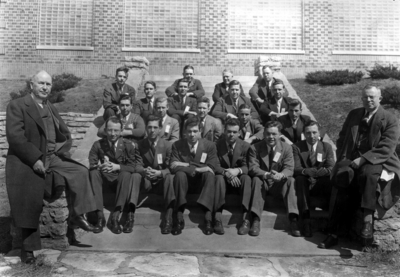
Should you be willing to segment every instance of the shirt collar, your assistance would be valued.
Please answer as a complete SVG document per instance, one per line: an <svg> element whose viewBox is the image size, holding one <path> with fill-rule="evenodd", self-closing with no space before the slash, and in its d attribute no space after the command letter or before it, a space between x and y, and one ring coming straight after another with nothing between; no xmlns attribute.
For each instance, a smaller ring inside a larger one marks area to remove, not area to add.
<svg viewBox="0 0 400 277"><path fill-rule="evenodd" d="M164 125L165 122L168 116L167 114L163 117L162 124Z"/></svg>
<svg viewBox="0 0 400 277"><path fill-rule="evenodd" d="M234 141L236 142L232 145L232 149L235 149L236 143L238 142ZM229 146L230 147L228 142L226 142L228 150L229 150Z"/></svg>
<svg viewBox="0 0 400 277"><path fill-rule="evenodd" d="M311 145L307 142L308 149L310 152L312 146L313 149L315 153L316 152L316 148L317 148L318 141L313 145Z"/></svg>
<svg viewBox="0 0 400 277"><path fill-rule="evenodd" d="M156 147L159 139L158 135L155 141L154 140L155 145ZM152 145L153 142L149 139L148 140L150 145Z"/></svg>
<svg viewBox="0 0 400 277"><path fill-rule="evenodd" d="M197 150L197 146L198 148L199 141L198 141L194 144L193 148L194 146L195 153ZM191 144L188 143L189 149L191 149L192 148Z"/></svg>
<svg viewBox="0 0 400 277"><path fill-rule="evenodd" d="M114 149L116 149L118 144L118 142L120 138L119 139L118 138L114 144L108 140L108 142L110 146L110 147L114 147Z"/></svg>

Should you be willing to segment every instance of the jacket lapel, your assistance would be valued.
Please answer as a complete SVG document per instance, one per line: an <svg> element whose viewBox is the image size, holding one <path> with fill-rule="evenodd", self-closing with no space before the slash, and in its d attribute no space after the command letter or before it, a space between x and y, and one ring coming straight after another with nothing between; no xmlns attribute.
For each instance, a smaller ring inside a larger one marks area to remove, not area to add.
<svg viewBox="0 0 400 277"><path fill-rule="evenodd" d="M369 136L368 140L371 147L373 147L376 139L379 139L380 137L379 131L382 125L382 122L384 119L383 113L384 114L382 106L379 106L377 111L371 120L370 125L371 126L370 129Z"/></svg>
<svg viewBox="0 0 400 277"><path fill-rule="evenodd" d="M106 139L102 140L101 141L101 148L103 149L105 156L108 156L110 160L115 158L115 156L112 150L111 149L109 141Z"/></svg>
<svg viewBox="0 0 400 277"><path fill-rule="evenodd" d="M165 150L164 152L165 146L162 140L159 139L155 148L155 152L153 160L153 168L159 168L163 165L158 163L158 155L162 155L163 156L162 158L164 161Z"/></svg>
<svg viewBox="0 0 400 277"><path fill-rule="evenodd" d="M207 116L205 120L206 120L205 123L205 125L203 130L202 137L205 137L207 134L212 128L212 124L211 119Z"/></svg>
<svg viewBox="0 0 400 277"><path fill-rule="evenodd" d="M219 141L220 145L219 147L221 147L222 157L227 165L228 165L229 169L231 167L230 162L228 155L228 150L227 145L225 139L222 139Z"/></svg>
<svg viewBox="0 0 400 277"><path fill-rule="evenodd" d="M119 98L118 91L118 87L116 83L112 83L112 85L113 89L111 93L112 93L112 99L117 102L117 101Z"/></svg>
<svg viewBox="0 0 400 277"><path fill-rule="evenodd" d="M280 153L279 158L276 162L275 160L274 162L275 158L276 157L272 157L273 160L272 165L270 165L270 170L273 169L277 170L276 168L277 166L275 165L279 165L281 163L282 157L283 156L282 153L282 146L280 142L280 140L278 140L275 148L274 155L277 155L275 154Z"/></svg>
<svg viewBox="0 0 400 277"><path fill-rule="evenodd" d="M317 143L316 154L316 165L319 166L322 162L323 160L324 162L325 158L326 153L325 153L323 148L323 144L319 139ZM321 161L318 161L318 155L321 155Z"/></svg>
<svg viewBox="0 0 400 277"><path fill-rule="evenodd" d="M275 112L278 112L277 106L277 102L275 98L272 98L271 102L269 103L270 109L271 110Z"/></svg>
<svg viewBox="0 0 400 277"><path fill-rule="evenodd" d="M118 159L120 157L124 150L123 139L121 138L118 139L116 150L115 153L115 159Z"/></svg>
<svg viewBox="0 0 400 277"><path fill-rule="evenodd" d="M236 143L235 147L233 151L233 155L231 167L235 167L236 163L236 162L238 159L241 153L242 143L242 141L241 140L237 140Z"/></svg>
<svg viewBox="0 0 400 277"><path fill-rule="evenodd" d="M308 166L309 152L307 144L305 140L303 142L302 140L300 144L299 145L300 153L303 163L303 164Z"/></svg>
<svg viewBox="0 0 400 277"><path fill-rule="evenodd" d="M230 96L228 96L224 99L226 99L226 112L229 113L236 114L236 112L233 106L233 104L232 100Z"/></svg>
<svg viewBox="0 0 400 277"><path fill-rule="evenodd" d="M268 151L268 147L265 141L263 141L264 147L261 148L260 156L262 160L266 166L267 169L270 170L269 160Z"/></svg>
<svg viewBox="0 0 400 277"><path fill-rule="evenodd" d="M353 118L351 128L351 130L353 141L354 144L357 140L358 130L359 124L361 120L364 113L365 113L365 109L360 109L357 115Z"/></svg>
<svg viewBox="0 0 400 277"><path fill-rule="evenodd" d="M148 162L145 164L154 164L154 158L151 152L149 140L146 138L143 143L143 147L145 151L144 152L144 157Z"/></svg>
<svg viewBox="0 0 400 277"><path fill-rule="evenodd" d="M25 103L28 108L27 107L27 112L38 125L42 130L45 135L46 133L44 123L40 115L38 108L31 95L29 94L25 96Z"/></svg>
<svg viewBox="0 0 400 277"><path fill-rule="evenodd" d="M204 150L203 140L202 142L201 138L198 142L198 145L196 150L196 154L194 160L196 162L200 163L202 154L203 154Z"/></svg>
<svg viewBox="0 0 400 277"><path fill-rule="evenodd" d="M296 127L296 131L297 137L300 141L301 139L301 135L303 132L303 128L304 124L301 115L300 118L299 117Z"/></svg>

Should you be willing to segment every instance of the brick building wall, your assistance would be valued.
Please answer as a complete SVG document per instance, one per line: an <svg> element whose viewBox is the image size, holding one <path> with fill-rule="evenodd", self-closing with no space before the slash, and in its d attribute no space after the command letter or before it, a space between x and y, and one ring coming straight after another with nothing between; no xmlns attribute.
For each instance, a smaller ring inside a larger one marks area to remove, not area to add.
<svg viewBox="0 0 400 277"><path fill-rule="evenodd" d="M219 75L222 69L228 67L234 69L236 75L254 75L253 63L259 55L278 56L282 58L282 70L288 77L299 76L314 69L337 69L341 68L358 69L367 69L376 63L399 66L400 62L400 51L387 55L383 53L364 55L357 54L345 55L332 54L338 35L334 31L341 18L337 19L337 2L343 0L302 0L302 48L303 53L269 53L261 49L256 53L247 53L229 52L229 9L237 0L199 0L198 35L198 52L187 53L183 52L143 51L122 51L124 44L124 14L125 6L110 0L93 0L92 43L92 51L75 50L37 49L39 29L38 22L40 15L40 0L0 0L0 9L6 23L0 24L0 48L4 45L4 53L0 52L0 78L25 78L39 69L45 69L51 73L71 72L83 78L94 78L114 75L115 68L122 65L125 56L145 56L150 62L149 74L180 74L184 65L189 63L195 66L197 75ZM386 5L387 10L400 7L398 2L382 0L377 4ZM394 18L392 22L384 23L391 27L391 32L396 28L400 29L398 18ZM355 0L373 10L374 0ZM248 23L247 30L258 27L254 24ZM380 39L381 35L371 33L372 38ZM378 14L383 20L386 14ZM166 7L169 1L164 0ZM341 3L340 10L345 4ZM377 23L371 21L372 26ZM66 2L70 0L58 0ZM360 27L354 26L355 30Z"/></svg>

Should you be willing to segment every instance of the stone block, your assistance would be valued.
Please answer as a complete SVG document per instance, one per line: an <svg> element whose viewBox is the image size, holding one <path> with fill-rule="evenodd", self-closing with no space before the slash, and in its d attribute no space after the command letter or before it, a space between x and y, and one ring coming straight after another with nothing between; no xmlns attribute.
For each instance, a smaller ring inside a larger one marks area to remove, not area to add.
<svg viewBox="0 0 400 277"><path fill-rule="evenodd" d="M96 118L92 117L83 117L79 118L75 118L74 121L77 122L94 122L92 121Z"/></svg>
<svg viewBox="0 0 400 277"><path fill-rule="evenodd" d="M93 118L97 115L93 114L80 114L81 117L88 118Z"/></svg>
<svg viewBox="0 0 400 277"><path fill-rule="evenodd" d="M7 155L8 149L0 149L0 157L6 157Z"/></svg>
<svg viewBox="0 0 400 277"><path fill-rule="evenodd" d="M53 249L60 250L64 250L68 248L69 246L68 239L65 237L57 239L47 238L42 238L41 240L42 248Z"/></svg>
<svg viewBox="0 0 400 277"><path fill-rule="evenodd" d="M125 62L141 62L147 65L148 67L150 64L150 63L147 59L146 57L140 56L125 56Z"/></svg>
<svg viewBox="0 0 400 277"><path fill-rule="evenodd" d="M9 145L7 141L6 142L0 143L0 149L4 150L9 148Z"/></svg>
<svg viewBox="0 0 400 277"><path fill-rule="evenodd" d="M76 139L83 139L85 135L86 134L78 133L73 133L72 135L71 133L71 138L75 140Z"/></svg>
<svg viewBox="0 0 400 277"><path fill-rule="evenodd" d="M83 127L79 128L75 128L75 130L79 133L86 133L88 129Z"/></svg>
<svg viewBox="0 0 400 277"><path fill-rule="evenodd" d="M3 143L7 142L7 138L5 137L0 137L0 144Z"/></svg>
<svg viewBox="0 0 400 277"><path fill-rule="evenodd" d="M4 115L0 115L0 120L6 120L6 116Z"/></svg>
<svg viewBox="0 0 400 277"><path fill-rule="evenodd" d="M379 246L379 248L386 250L395 250L399 249L399 245L395 243L397 242L396 241L392 234L386 234L378 235L380 234L376 234L374 235L374 239L375 243Z"/></svg>
<svg viewBox="0 0 400 277"><path fill-rule="evenodd" d="M68 122L67 125L69 127L88 127L93 123L89 122Z"/></svg>
<svg viewBox="0 0 400 277"><path fill-rule="evenodd" d="M255 76L259 76L262 77L262 68L263 66L267 66L271 67L272 70L276 71L280 71L281 67L282 58L280 57L273 57L261 55L261 56L258 57L254 64L254 70Z"/></svg>

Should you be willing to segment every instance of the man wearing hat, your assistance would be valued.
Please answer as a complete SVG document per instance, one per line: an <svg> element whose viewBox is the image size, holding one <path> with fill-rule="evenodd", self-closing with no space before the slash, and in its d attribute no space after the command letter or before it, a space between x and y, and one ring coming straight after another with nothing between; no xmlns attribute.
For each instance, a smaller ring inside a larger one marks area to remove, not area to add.
<svg viewBox="0 0 400 277"><path fill-rule="evenodd" d="M363 225L360 236L365 239L373 239L373 214L378 204L384 211L389 209L398 201L400 194L400 161L395 151L400 133L398 121L394 115L384 110L380 103L382 98L380 89L374 86L366 86L362 92L361 99L364 107L352 110L346 119L338 138L337 145L337 158L338 162L335 166L332 173L332 180L335 187L333 194L338 193L334 202L330 203L333 207L329 222L330 235L317 247L324 248L330 248L338 243L337 230L338 222L338 210L344 210L337 200L347 195L348 199L346 203L358 206L353 208L361 208L363 212Z"/></svg>

